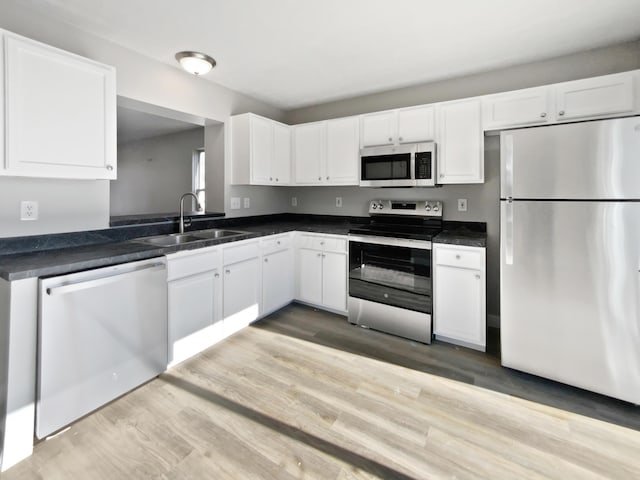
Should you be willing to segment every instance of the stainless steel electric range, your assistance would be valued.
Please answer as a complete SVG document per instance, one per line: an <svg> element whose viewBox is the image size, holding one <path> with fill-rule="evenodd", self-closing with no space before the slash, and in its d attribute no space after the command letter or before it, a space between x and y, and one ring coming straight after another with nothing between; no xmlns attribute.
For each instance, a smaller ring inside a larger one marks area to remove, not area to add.
<svg viewBox="0 0 640 480"><path fill-rule="evenodd" d="M442 201L413 201L373 200L369 206L370 223L349 231L348 319L351 323L426 343L431 343L432 331L432 237L442 230Z"/></svg>

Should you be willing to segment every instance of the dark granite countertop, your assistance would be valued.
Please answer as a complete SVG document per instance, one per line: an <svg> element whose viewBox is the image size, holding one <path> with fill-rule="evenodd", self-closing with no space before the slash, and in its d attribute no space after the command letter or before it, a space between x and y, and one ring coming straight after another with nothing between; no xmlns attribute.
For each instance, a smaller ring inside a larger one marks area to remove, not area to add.
<svg viewBox="0 0 640 480"><path fill-rule="evenodd" d="M445 221L443 227L443 231L433 238L433 243L449 244L456 245L478 247L486 248L487 240L486 227L486 223L478 222L467 222Z"/></svg>
<svg viewBox="0 0 640 480"><path fill-rule="evenodd" d="M186 232L211 228L225 228L246 231L248 234L224 239L211 239L168 247L159 247L140 242L134 238L122 241L108 241L106 234L99 235L92 232L80 232L76 234L60 234L70 243L66 247L10 254L0 255L0 277L10 281L33 277L60 275L100 267L161 256L178 251L195 249L235 241L291 231L303 231L330 234L346 235L352 225L365 222L367 217L345 217L303 216L292 218L275 215L273 216L247 217L219 220L209 224L188 229ZM103 242L84 245L75 245L76 236L96 238ZM147 228L142 230L144 234L137 237L170 233L166 231L154 232ZM54 242L58 247L60 242Z"/></svg>

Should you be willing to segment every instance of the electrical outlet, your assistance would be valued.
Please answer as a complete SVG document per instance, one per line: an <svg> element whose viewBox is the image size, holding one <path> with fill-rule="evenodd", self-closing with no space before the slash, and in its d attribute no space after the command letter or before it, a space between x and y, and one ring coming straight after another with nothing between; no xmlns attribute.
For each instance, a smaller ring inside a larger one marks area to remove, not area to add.
<svg viewBox="0 0 640 480"><path fill-rule="evenodd" d="M341 208L342 206L342 197L336 197L336 207L337 207Z"/></svg>
<svg viewBox="0 0 640 480"><path fill-rule="evenodd" d="M251 208L250 207L250 198L248 197L244 197L243 201L243 205L245 209Z"/></svg>
<svg viewBox="0 0 640 480"><path fill-rule="evenodd" d="M458 211L463 212L467 211L467 199L458 199L457 202L458 207Z"/></svg>
<svg viewBox="0 0 640 480"><path fill-rule="evenodd" d="M20 219L24 221L30 221L38 219L38 201L21 201L20 206Z"/></svg>
<svg viewBox="0 0 640 480"><path fill-rule="evenodd" d="M238 197L231 197L230 202L230 208L233 209L240 209L241 207L241 199Z"/></svg>
<svg viewBox="0 0 640 480"><path fill-rule="evenodd" d="M297 197L291 197L291 206L296 207L297 207L298 203L297 201Z"/></svg>

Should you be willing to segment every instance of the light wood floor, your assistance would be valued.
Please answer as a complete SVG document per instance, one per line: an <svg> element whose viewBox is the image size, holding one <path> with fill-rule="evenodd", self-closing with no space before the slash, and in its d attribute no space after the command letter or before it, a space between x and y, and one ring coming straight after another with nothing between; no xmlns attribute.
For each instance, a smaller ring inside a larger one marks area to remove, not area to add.
<svg viewBox="0 0 640 480"><path fill-rule="evenodd" d="M574 410L591 409L604 418L630 416L630 426L637 425L638 408L501 368L497 357L441 344L427 346L347 325L343 318L294 304L77 422L63 434L37 445L33 456L1 475L2 480L23 479L254 479L457 478L525 479L534 478L582 479L599 478L640 479L640 431L634 429L496 391L514 389L519 396L551 396L551 402L568 403L575 396Z"/></svg>

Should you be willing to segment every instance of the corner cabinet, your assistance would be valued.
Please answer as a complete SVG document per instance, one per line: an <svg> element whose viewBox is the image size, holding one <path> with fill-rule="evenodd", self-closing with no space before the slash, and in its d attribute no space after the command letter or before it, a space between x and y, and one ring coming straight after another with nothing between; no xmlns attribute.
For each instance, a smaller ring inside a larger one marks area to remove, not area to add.
<svg viewBox="0 0 640 480"><path fill-rule="evenodd" d="M232 184L269 185L289 185L291 178L291 165L290 126L250 113L235 116L231 118L231 132Z"/></svg>
<svg viewBox="0 0 640 480"><path fill-rule="evenodd" d="M473 99L442 103L437 105L437 183L444 184L484 183L484 134L482 128L481 101L478 97Z"/></svg>
<svg viewBox="0 0 640 480"><path fill-rule="evenodd" d="M486 350L486 260L485 248L433 243L433 313L434 333L437 339L482 351Z"/></svg>
<svg viewBox="0 0 640 480"><path fill-rule="evenodd" d="M293 138L295 165L295 185L357 185L359 181L358 173L359 149L359 125L357 117L346 117L333 120L297 125L293 127Z"/></svg>
<svg viewBox="0 0 640 480"><path fill-rule="evenodd" d="M4 111L0 125L4 133L4 158L0 168L0 175L57 178L90 179L115 179L117 175L116 146L116 85L114 68L79 56L5 31L0 30L0 38L3 47L0 62L3 73L0 85L0 106Z"/></svg>

